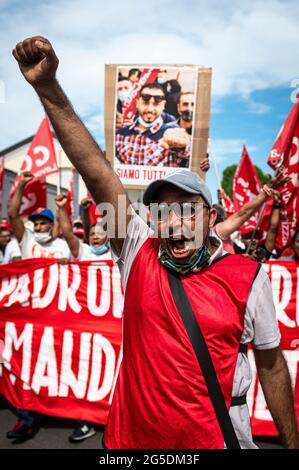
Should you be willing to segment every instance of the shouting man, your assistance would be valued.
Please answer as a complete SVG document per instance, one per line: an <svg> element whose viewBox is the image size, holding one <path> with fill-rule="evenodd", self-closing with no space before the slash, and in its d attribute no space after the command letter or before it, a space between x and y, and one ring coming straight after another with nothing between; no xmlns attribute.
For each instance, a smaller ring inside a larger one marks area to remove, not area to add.
<svg viewBox="0 0 299 470"><path fill-rule="evenodd" d="M181 169L165 179L153 182L144 194L144 204L158 204L160 209L156 213L157 238L131 207L123 186L96 143L78 117L56 79L58 60L49 41L42 37L33 37L17 44L13 53L25 78L35 89L50 119L62 147L83 178L96 204L109 203L114 210L116 228L125 211L118 211L119 198L125 199L127 209L124 220L127 225L127 237L123 239L117 230L111 240L114 256L120 268L125 289L123 345L124 355L104 436L104 444L108 448L223 448L224 438L204 377L177 306L169 281L173 275L183 287L207 345L223 399L225 411L240 445L249 448L253 447L246 396L250 383L250 368L246 353L246 344L253 343L257 368L268 406L285 447L294 448L298 446L298 436L290 378L286 363L279 347L280 338L269 280L258 264L239 255L225 255L221 240L209 234L216 218L209 189L196 173ZM145 100L156 106L155 96L164 96L157 88L143 89Z"/></svg>

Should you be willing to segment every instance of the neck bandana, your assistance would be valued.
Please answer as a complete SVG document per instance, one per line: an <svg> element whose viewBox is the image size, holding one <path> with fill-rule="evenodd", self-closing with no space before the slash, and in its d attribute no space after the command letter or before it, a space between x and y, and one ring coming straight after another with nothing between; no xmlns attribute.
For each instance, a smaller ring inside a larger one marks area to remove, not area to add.
<svg viewBox="0 0 299 470"><path fill-rule="evenodd" d="M204 246L198 250L192 257L187 260L185 264L179 264L172 260L166 251L161 247L160 248L158 258L161 264L167 268L172 269L179 273L183 275L189 273L198 271L209 264L209 262L211 255L209 250L207 246Z"/></svg>

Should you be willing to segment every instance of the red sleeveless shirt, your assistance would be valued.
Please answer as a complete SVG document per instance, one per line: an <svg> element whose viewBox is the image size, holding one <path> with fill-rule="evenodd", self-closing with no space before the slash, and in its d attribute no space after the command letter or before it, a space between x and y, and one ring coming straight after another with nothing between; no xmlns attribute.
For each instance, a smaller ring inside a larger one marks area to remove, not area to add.
<svg viewBox="0 0 299 470"><path fill-rule="evenodd" d="M157 239L150 238L143 245L137 254L131 268L125 294L123 340L124 355L104 435L104 443L107 448L169 448L223 448L224 440L216 418L198 362L172 296L168 280L167 271L158 260L159 245ZM182 277L183 284L208 346L228 409L231 401L234 374L237 360L239 345L244 325L244 317L248 295L257 270L258 264L239 255L229 255L218 260L198 273L192 273Z"/></svg>

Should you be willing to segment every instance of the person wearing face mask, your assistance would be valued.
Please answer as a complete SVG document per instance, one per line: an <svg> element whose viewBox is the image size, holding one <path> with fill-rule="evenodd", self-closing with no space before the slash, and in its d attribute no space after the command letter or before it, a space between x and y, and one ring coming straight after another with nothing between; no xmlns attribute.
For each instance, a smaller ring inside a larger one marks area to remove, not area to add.
<svg viewBox="0 0 299 470"><path fill-rule="evenodd" d="M82 243L74 233L72 229L66 208L67 199L67 195L63 193L56 196L55 200L58 210L58 215L59 225L63 235L69 247L73 259L78 261L95 260L111 260L110 248L106 233L101 223L99 222L90 226L89 231L88 243Z"/></svg>
<svg viewBox="0 0 299 470"><path fill-rule="evenodd" d="M19 245L22 259L35 258L49 258L70 259L71 255L70 251L66 242L58 238L53 238L54 216L51 210L47 208L39 208L27 218L33 223L34 228L33 232L25 226L20 214L20 210L23 193L26 186L35 176L29 172L23 172L20 176L20 180L12 199L8 213L15 237ZM21 409L17 409L17 421L15 425L6 435L7 439L12 439L24 441L33 438L38 431L41 418L39 414L29 410Z"/></svg>
<svg viewBox="0 0 299 470"><path fill-rule="evenodd" d="M176 120L179 116L177 108L177 102L181 92L181 86L177 79L167 79L167 69L160 69L155 82L162 86L165 94L166 99L165 108L165 114L173 116Z"/></svg>
<svg viewBox="0 0 299 470"><path fill-rule="evenodd" d="M112 260L110 248L105 231L100 223L89 225L89 218L86 213L85 212L84 218L88 225L89 235L88 239L89 244L80 241L72 229L68 214L66 208L67 198L67 194L62 193L56 196L55 200L57 208L57 214L60 228L72 254L72 258L77 261L95 261L100 260L104 261L108 260ZM79 420L69 438L70 442L75 443L80 442L93 436L96 434L96 429L93 423L84 420ZM85 197L81 204L83 211L88 212L89 202L92 203ZM88 221L85 219L88 217Z"/></svg>
<svg viewBox="0 0 299 470"><path fill-rule="evenodd" d="M70 251L66 242L62 239L53 237L54 220L54 216L51 210L47 208L39 208L27 218L33 223L33 232L25 226L20 214L21 201L25 187L35 176L29 172L22 172L19 183L12 199L8 214L12 225L15 236L20 246L22 259L35 258L47 258L70 259L71 255Z"/></svg>
<svg viewBox="0 0 299 470"><path fill-rule="evenodd" d="M125 77L121 77L118 81L117 86L117 95L118 99L117 104L117 112L123 113L122 112L122 107L126 100L128 99L133 88L133 86L132 82L129 78Z"/></svg>
<svg viewBox="0 0 299 470"><path fill-rule="evenodd" d="M180 95L177 106L179 117L177 123L180 127L185 129L188 134L192 135L192 129L193 117L195 102L195 97L194 93L190 92L185 92Z"/></svg>
<svg viewBox="0 0 299 470"><path fill-rule="evenodd" d="M138 113L132 125L118 129L116 136L116 156L121 163L126 164L157 166L187 167L189 164L191 145L191 141L190 137L186 131L173 122L165 123L163 119L163 113L165 109L166 97L162 86L156 83L147 83L141 89L136 104Z"/></svg>

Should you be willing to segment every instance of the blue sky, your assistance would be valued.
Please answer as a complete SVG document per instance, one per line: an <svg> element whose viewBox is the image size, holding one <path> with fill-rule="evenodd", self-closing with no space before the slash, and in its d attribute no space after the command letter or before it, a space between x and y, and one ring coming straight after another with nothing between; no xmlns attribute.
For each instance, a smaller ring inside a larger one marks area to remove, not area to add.
<svg viewBox="0 0 299 470"><path fill-rule="evenodd" d="M299 77L298 62L299 40L298 28L299 4L298 0L233 0L229 1L213 0L152 0L146 3L135 0L84 0L53 0L47 3L30 0L0 0L0 79L5 87L5 99L0 102L0 150L13 144L35 132L43 115L38 99L20 74L10 51L15 43L29 36L40 34L50 39L60 59L58 77L79 114L99 142L103 144L103 117L104 63L186 63L203 64L213 68L211 129L211 150L217 159L220 172L229 164L238 162L244 142L254 162L267 171L266 159L275 138L291 106L291 83ZM215 175L212 167L207 178L214 195L216 191Z"/></svg>

